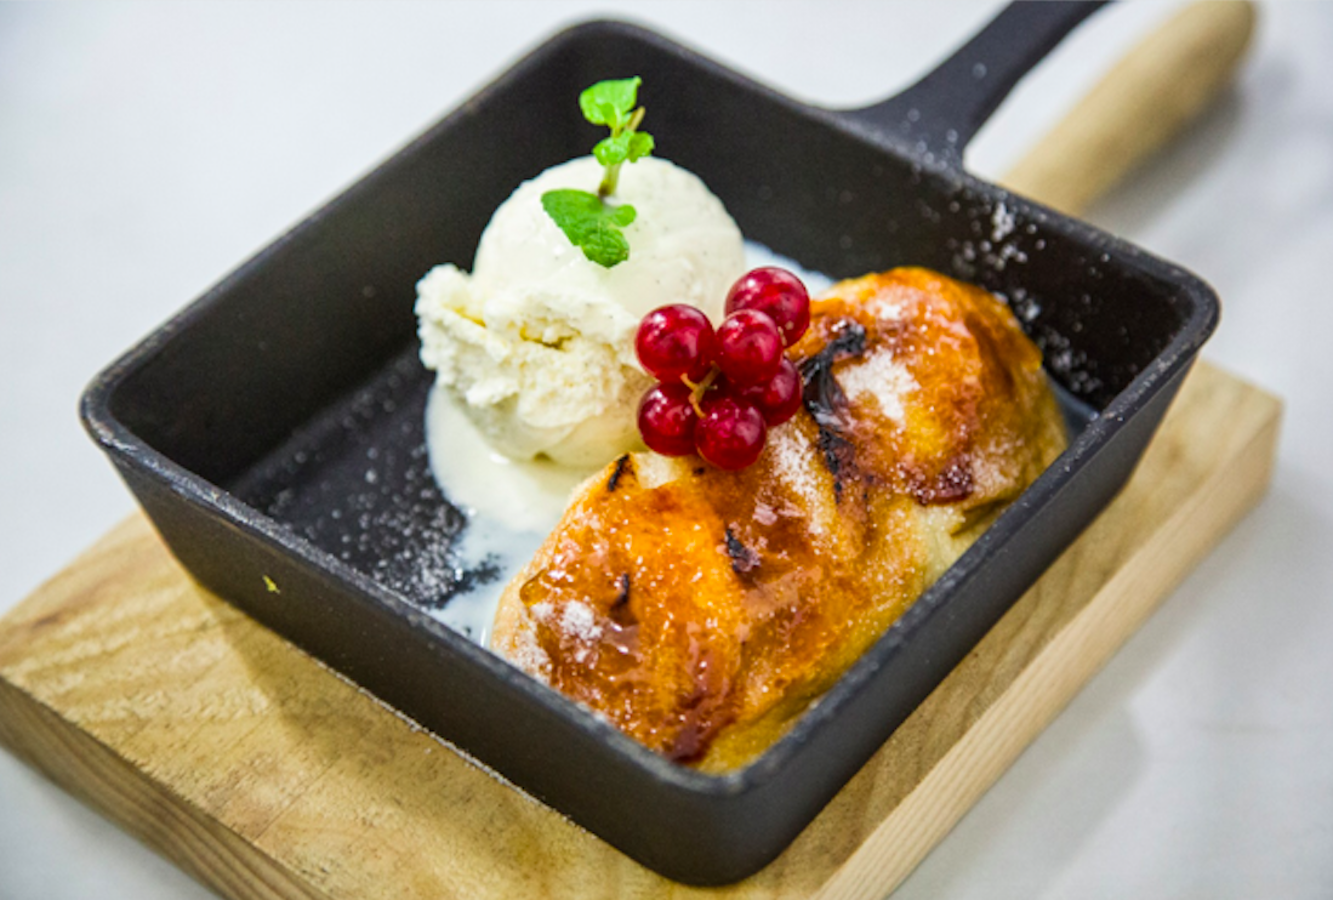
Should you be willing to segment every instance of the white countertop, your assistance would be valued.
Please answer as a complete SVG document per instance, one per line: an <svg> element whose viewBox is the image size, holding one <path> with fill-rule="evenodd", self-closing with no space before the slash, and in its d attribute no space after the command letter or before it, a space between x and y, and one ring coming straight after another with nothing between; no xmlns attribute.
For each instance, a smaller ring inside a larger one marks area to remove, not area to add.
<svg viewBox="0 0 1333 900"><path fill-rule="evenodd" d="M1284 397L1287 413L1273 490L917 870L895 897L1333 897L1333 373L1333 297L1324 268L1333 258L1333 3L1264 4L1258 39L1235 91L1171 150L1135 176L1087 218L1203 275L1224 298L1223 322L1204 355ZM132 499L76 421L76 397L98 369L245 258L458 102L560 24L608 10L593 2L421 4L0 5L0 586L2 613L133 509ZM995 9L991 0L955 4L852 2L619 2L615 14L649 23L795 97L835 106L860 105L887 95L923 72ZM5 753L0 753L0 899L211 897L211 893ZM981 175L995 177L1128 45L1178 4L1139 3L1100 13L1022 85L974 145L968 163Z"/></svg>

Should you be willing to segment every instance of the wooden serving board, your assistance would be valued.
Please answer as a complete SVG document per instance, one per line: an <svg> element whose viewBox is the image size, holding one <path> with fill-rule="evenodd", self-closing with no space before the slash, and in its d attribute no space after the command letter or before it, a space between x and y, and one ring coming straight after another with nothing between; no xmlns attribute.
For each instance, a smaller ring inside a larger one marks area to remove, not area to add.
<svg viewBox="0 0 1333 900"><path fill-rule="evenodd" d="M879 898L899 883L1193 567L1262 495L1270 478L1281 408L1278 400L1205 363L1190 378L1130 485L900 729L774 864L731 889L691 889L661 878L491 775L191 581L139 515L122 524L0 621L0 742L229 898L587 898L598 897Z"/></svg>

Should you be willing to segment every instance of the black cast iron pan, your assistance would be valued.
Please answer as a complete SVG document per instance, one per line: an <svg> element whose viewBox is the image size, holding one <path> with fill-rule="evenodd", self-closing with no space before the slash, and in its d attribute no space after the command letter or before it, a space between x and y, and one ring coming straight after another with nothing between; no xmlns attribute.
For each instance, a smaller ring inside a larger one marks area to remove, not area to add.
<svg viewBox="0 0 1333 900"><path fill-rule="evenodd" d="M249 261L99 376L83 398L84 420L182 563L206 586L641 862L672 878L699 884L729 883L755 871L778 854L1124 483L1218 314L1215 296L1198 278L1110 236L976 180L961 171L961 149L1015 82L1098 4L1044 3L1010 7L926 79L892 100L857 111L828 111L796 103L652 33L624 24L595 22L558 34L357 184ZM598 136L569 111L572 97L594 80L640 73L662 154L697 173L721 197L747 236L830 276L848 277L907 263L935 268L1005 295L1044 351L1050 376L1064 391L1074 431L1070 448L782 740L742 772L710 777L669 762L439 623L428 612L475 572L413 580L411 561L443 552L466 520L435 489L425 464L421 415L430 378L415 359L414 282L432 266L449 260L467 268L489 215L522 180L588 149ZM367 459L375 459L375 484L366 482Z"/></svg>

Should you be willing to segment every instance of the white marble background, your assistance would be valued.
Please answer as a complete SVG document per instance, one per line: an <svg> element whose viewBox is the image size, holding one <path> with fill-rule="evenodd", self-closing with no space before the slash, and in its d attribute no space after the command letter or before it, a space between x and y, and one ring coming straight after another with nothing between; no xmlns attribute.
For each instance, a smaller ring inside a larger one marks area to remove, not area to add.
<svg viewBox="0 0 1333 900"><path fill-rule="evenodd" d="M1288 411L1273 491L909 879L897 897L1333 897L1333 402L1333 301L1324 272L1333 256L1333 3L1264 3L1258 40L1236 90L1183 140L1089 215L1094 221L1200 273L1218 288L1227 309L1206 356L1284 396ZM179 307L500 70L508 60L566 21L612 11L611 5L581 2L0 5L0 611L6 610L132 509L132 500L76 422L76 398L94 372ZM904 85L989 16L996 3L730 2L617 3L612 14L648 22L794 96L834 106L864 104ZM0 898L190 898L210 895L189 878L6 754L0 752ZM1178 4L1141 2L1104 11L1023 84L975 144L968 161L979 174L996 176L1122 51Z"/></svg>

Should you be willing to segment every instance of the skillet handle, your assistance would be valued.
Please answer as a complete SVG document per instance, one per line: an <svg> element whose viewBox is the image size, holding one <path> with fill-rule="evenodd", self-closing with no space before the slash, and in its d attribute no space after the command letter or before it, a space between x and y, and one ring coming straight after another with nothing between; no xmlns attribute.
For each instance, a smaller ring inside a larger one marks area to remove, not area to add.
<svg viewBox="0 0 1333 900"><path fill-rule="evenodd" d="M875 105L841 113L879 137L906 149L913 154L960 167L965 146L1017 83L1073 29L1104 4L1106 0L1050 0L1039 2L1018 0L1005 8L969 41L924 78L897 95Z"/></svg>

